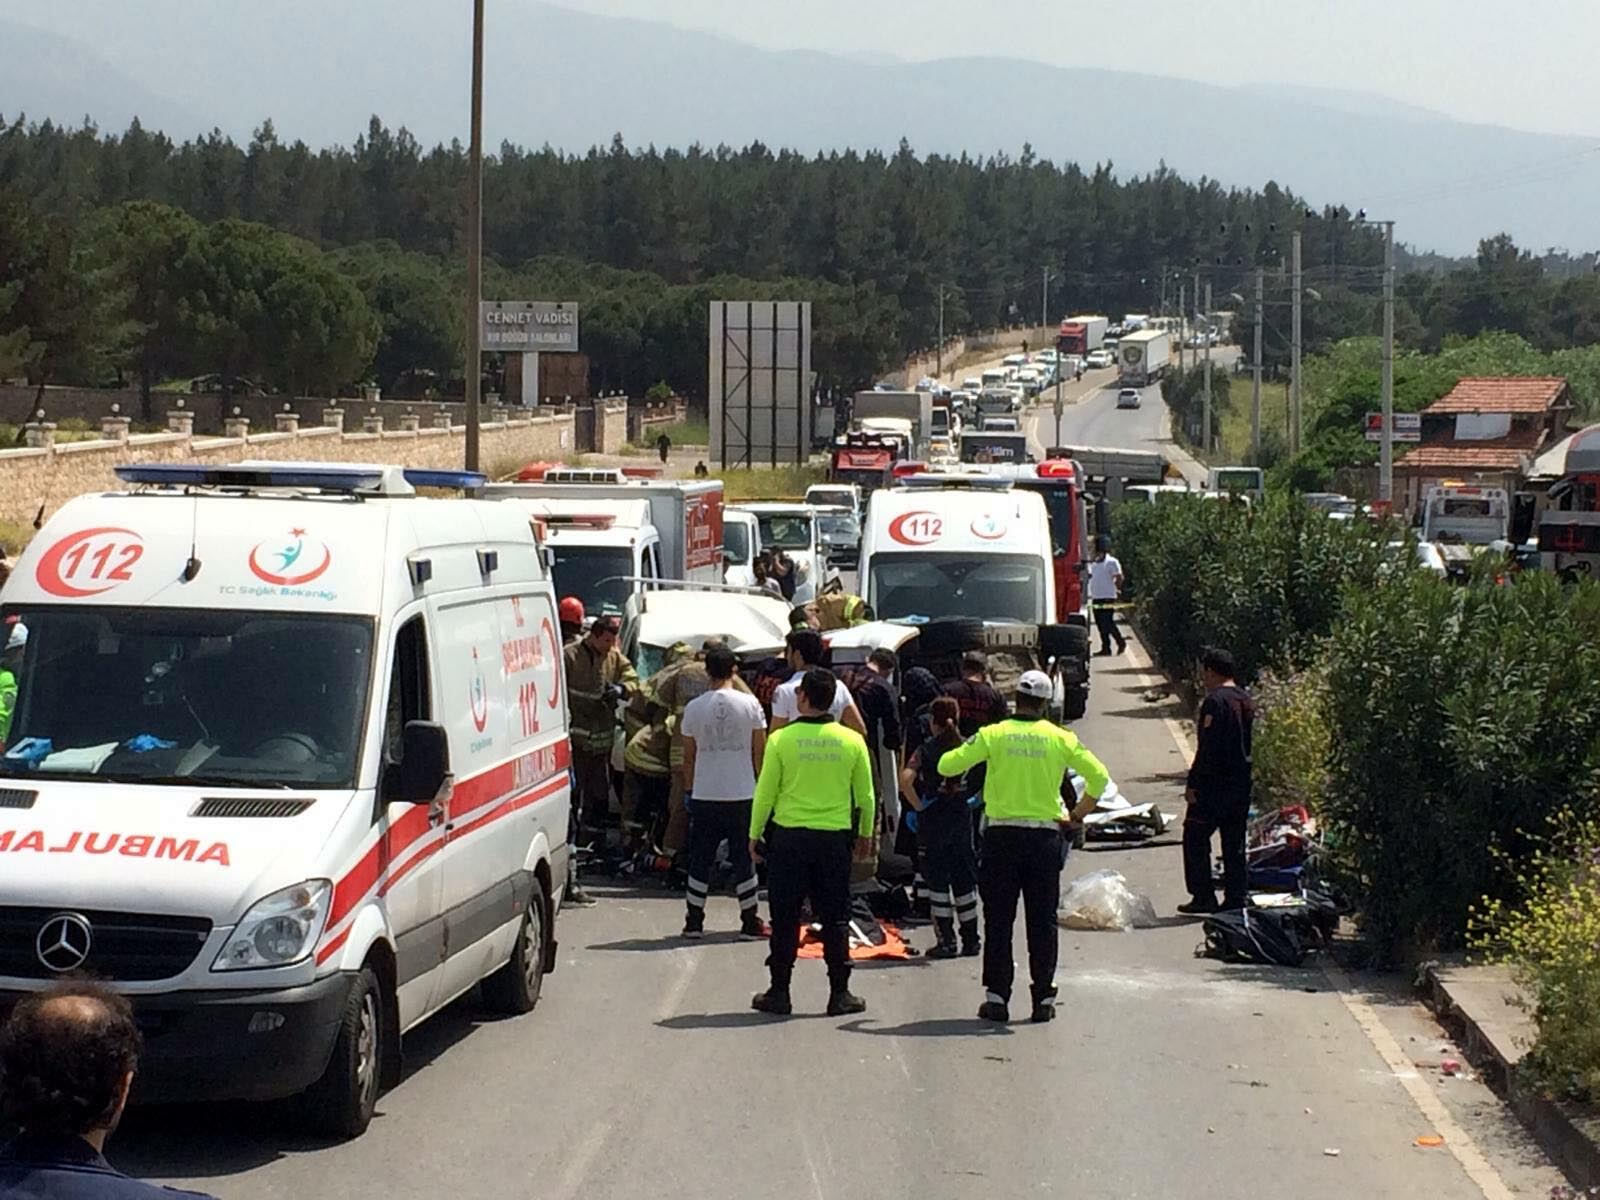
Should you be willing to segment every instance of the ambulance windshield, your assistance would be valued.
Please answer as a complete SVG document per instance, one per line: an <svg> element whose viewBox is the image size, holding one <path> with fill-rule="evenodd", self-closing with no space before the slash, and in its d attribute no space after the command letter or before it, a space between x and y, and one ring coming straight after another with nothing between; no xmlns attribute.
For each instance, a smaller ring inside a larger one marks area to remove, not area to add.
<svg viewBox="0 0 1600 1200"><path fill-rule="evenodd" d="M196 609L80 606L21 611L29 636L19 665L17 709L0 762L0 776L247 787L354 788L371 670L372 622L364 618Z"/></svg>
<svg viewBox="0 0 1600 1200"><path fill-rule="evenodd" d="M957 553L896 553L876 555L871 561L869 598L880 618L919 621L949 616L1039 624L1044 618L1044 567L1042 558L1025 555L974 555Z"/></svg>
<svg viewBox="0 0 1600 1200"><path fill-rule="evenodd" d="M638 573L631 548L564 544L552 542L549 547L553 556L553 579L558 595L575 596L582 601L588 614L598 615L604 612L620 613L636 585L631 581Z"/></svg>

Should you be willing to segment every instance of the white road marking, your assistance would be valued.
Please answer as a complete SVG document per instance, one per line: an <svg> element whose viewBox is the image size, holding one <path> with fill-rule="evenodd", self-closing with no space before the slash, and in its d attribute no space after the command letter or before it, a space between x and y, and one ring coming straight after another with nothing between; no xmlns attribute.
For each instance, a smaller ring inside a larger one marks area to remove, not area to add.
<svg viewBox="0 0 1600 1200"><path fill-rule="evenodd" d="M1322 970L1348 1011L1436 1133L1444 1138L1444 1144L1486 1200L1514 1200L1514 1195L1494 1167L1488 1162L1471 1137L1455 1120L1431 1085L1420 1076L1394 1037L1366 1001L1351 993L1348 980L1337 965L1325 959Z"/></svg>
<svg viewBox="0 0 1600 1200"><path fill-rule="evenodd" d="M554 1195L564 1199L578 1196L585 1188L586 1178L607 1141L612 1127L609 1122L596 1127L577 1145L561 1174Z"/></svg>
<svg viewBox="0 0 1600 1200"><path fill-rule="evenodd" d="M1420 1076L1392 1034L1366 1001L1352 993L1347 976L1331 960L1323 959L1323 973L1345 1007L1388 1068L1389 1074L1398 1081L1464 1171L1486 1200L1515 1200L1513 1193L1464 1128L1453 1117L1431 1085ZM1168 716L1165 723L1181 752L1191 756L1195 747L1192 733ZM1134 643L1146 661L1140 665L1152 686L1165 683L1153 676L1154 665L1142 646Z"/></svg>

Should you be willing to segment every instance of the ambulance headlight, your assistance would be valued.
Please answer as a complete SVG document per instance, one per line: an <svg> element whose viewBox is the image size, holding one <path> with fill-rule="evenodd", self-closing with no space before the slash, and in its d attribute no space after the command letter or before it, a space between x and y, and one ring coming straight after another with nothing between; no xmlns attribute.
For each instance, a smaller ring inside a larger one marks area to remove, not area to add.
<svg viewBox="0 0 1600 1200"><path fill-rule="evenodd" d="M273 967L294 963L308 956L319 939L328 916L333 890L330 880L317 878L275 892L252 905L230 935L211 968L217 971Z"/></svg>

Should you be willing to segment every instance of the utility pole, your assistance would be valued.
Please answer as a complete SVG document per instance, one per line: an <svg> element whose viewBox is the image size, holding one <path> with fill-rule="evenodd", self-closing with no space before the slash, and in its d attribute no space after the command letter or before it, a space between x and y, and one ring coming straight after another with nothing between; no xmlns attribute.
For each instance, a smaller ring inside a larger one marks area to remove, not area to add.
<svg viewBox="0 0 1600 1200"><path fill-rule="evenodd" d="M1202 334L1204 341L1203 404L1203 427L1202 444L1208 454L1212 448L1211 360L1210 315L1212 308L1212 282L1208 280L1205 287L1205 328Z"/></svg>
<svg viewBox="0 0 1600 1200"><path fill-rule="evenodd" d="M1393 390L1394 320L1395 304L1394 221L1384 221L1385 249L1383 283L1383 338L1381 383L1382 395L1382 430L1379 487L1379 500L1393 504L1393 435L1394 431Z"/></svg>
<svg viewBox="0 0 1600 1200"><path fill-rule="evenodd" d="M1262 359L1264 304L1264 269L1258 266L1255 279L1255 296L1252 401L1252 444L1254 465L1260 466L1261 452L1261 415Z"/></svg>
<svg viewBox="0 0 1600 1200"><path fill-rule="evenodd" d="M1179 373L1182 374L1184 370L1184 353L1185 327L1187 323L1187 299L1186 285L1180 284L1179 289L1178 307L1179 325L1178 333L1179 343Z"/></svg>
<svg viewBox="0 0 1600 1200"><path fill-rule="evenodd" d="M1041 328L1048 328L1050 324L1048 316L1048 286L1050 278L1050 270L1046 265L1043 274L1041 312Z"/></svg>
<svg viewBox="0 0 1600 1200"><path fill-rule="evenodd" d="M944 310L945 288L940 284L938 295L938 339L936 349L936 379L942 379L942 351L945 338L944 321Z"/></svg>
<svg viewBox="0 0 1600 1200"><path fill-rule="evenodd" d="M1297 230L1292 233L1292 318L1289 415L1290 421L1290 454L1294 455L1300 453L1302 436L1301 381L1303 282L1301 233Z"/></svg>
<svg viewBox="0 0 1600 1200"><path fill-rule="evenodd" d="M482 285L482 100L483 83L484 0L474 0L471 89L471 124L467 192L467 290L465 388L465 468L470 471L479 470L479 437L481 374L480 309Z"/></svg>

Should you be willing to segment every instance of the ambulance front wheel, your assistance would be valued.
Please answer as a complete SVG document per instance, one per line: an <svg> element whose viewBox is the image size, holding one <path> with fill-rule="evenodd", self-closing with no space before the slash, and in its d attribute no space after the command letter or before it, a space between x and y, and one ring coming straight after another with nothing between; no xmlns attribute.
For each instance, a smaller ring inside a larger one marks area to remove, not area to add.
<svg viewBox="0 0 1600 1200"><path fill-rule="evenodd" d="M481 989L484 1005L494 1012L515 1015L526 1013L534 1008L540 996L548 959L548 899L542 879L536 877L532 893L526 906L510 959L497 971L483 980Z"/></svg>
<svg viewBox="0 0 1600 1200"><path fill-rule="evenodd" d="M321 1078L307 1092L309 1122L318 1133L353 1139L366 1131L374 1113L381 1085L380 1080L388 1036L383 1017L385 1007L380 978L370 965L364 965L355 977L345 1003L330 1061Z"/></svg>

